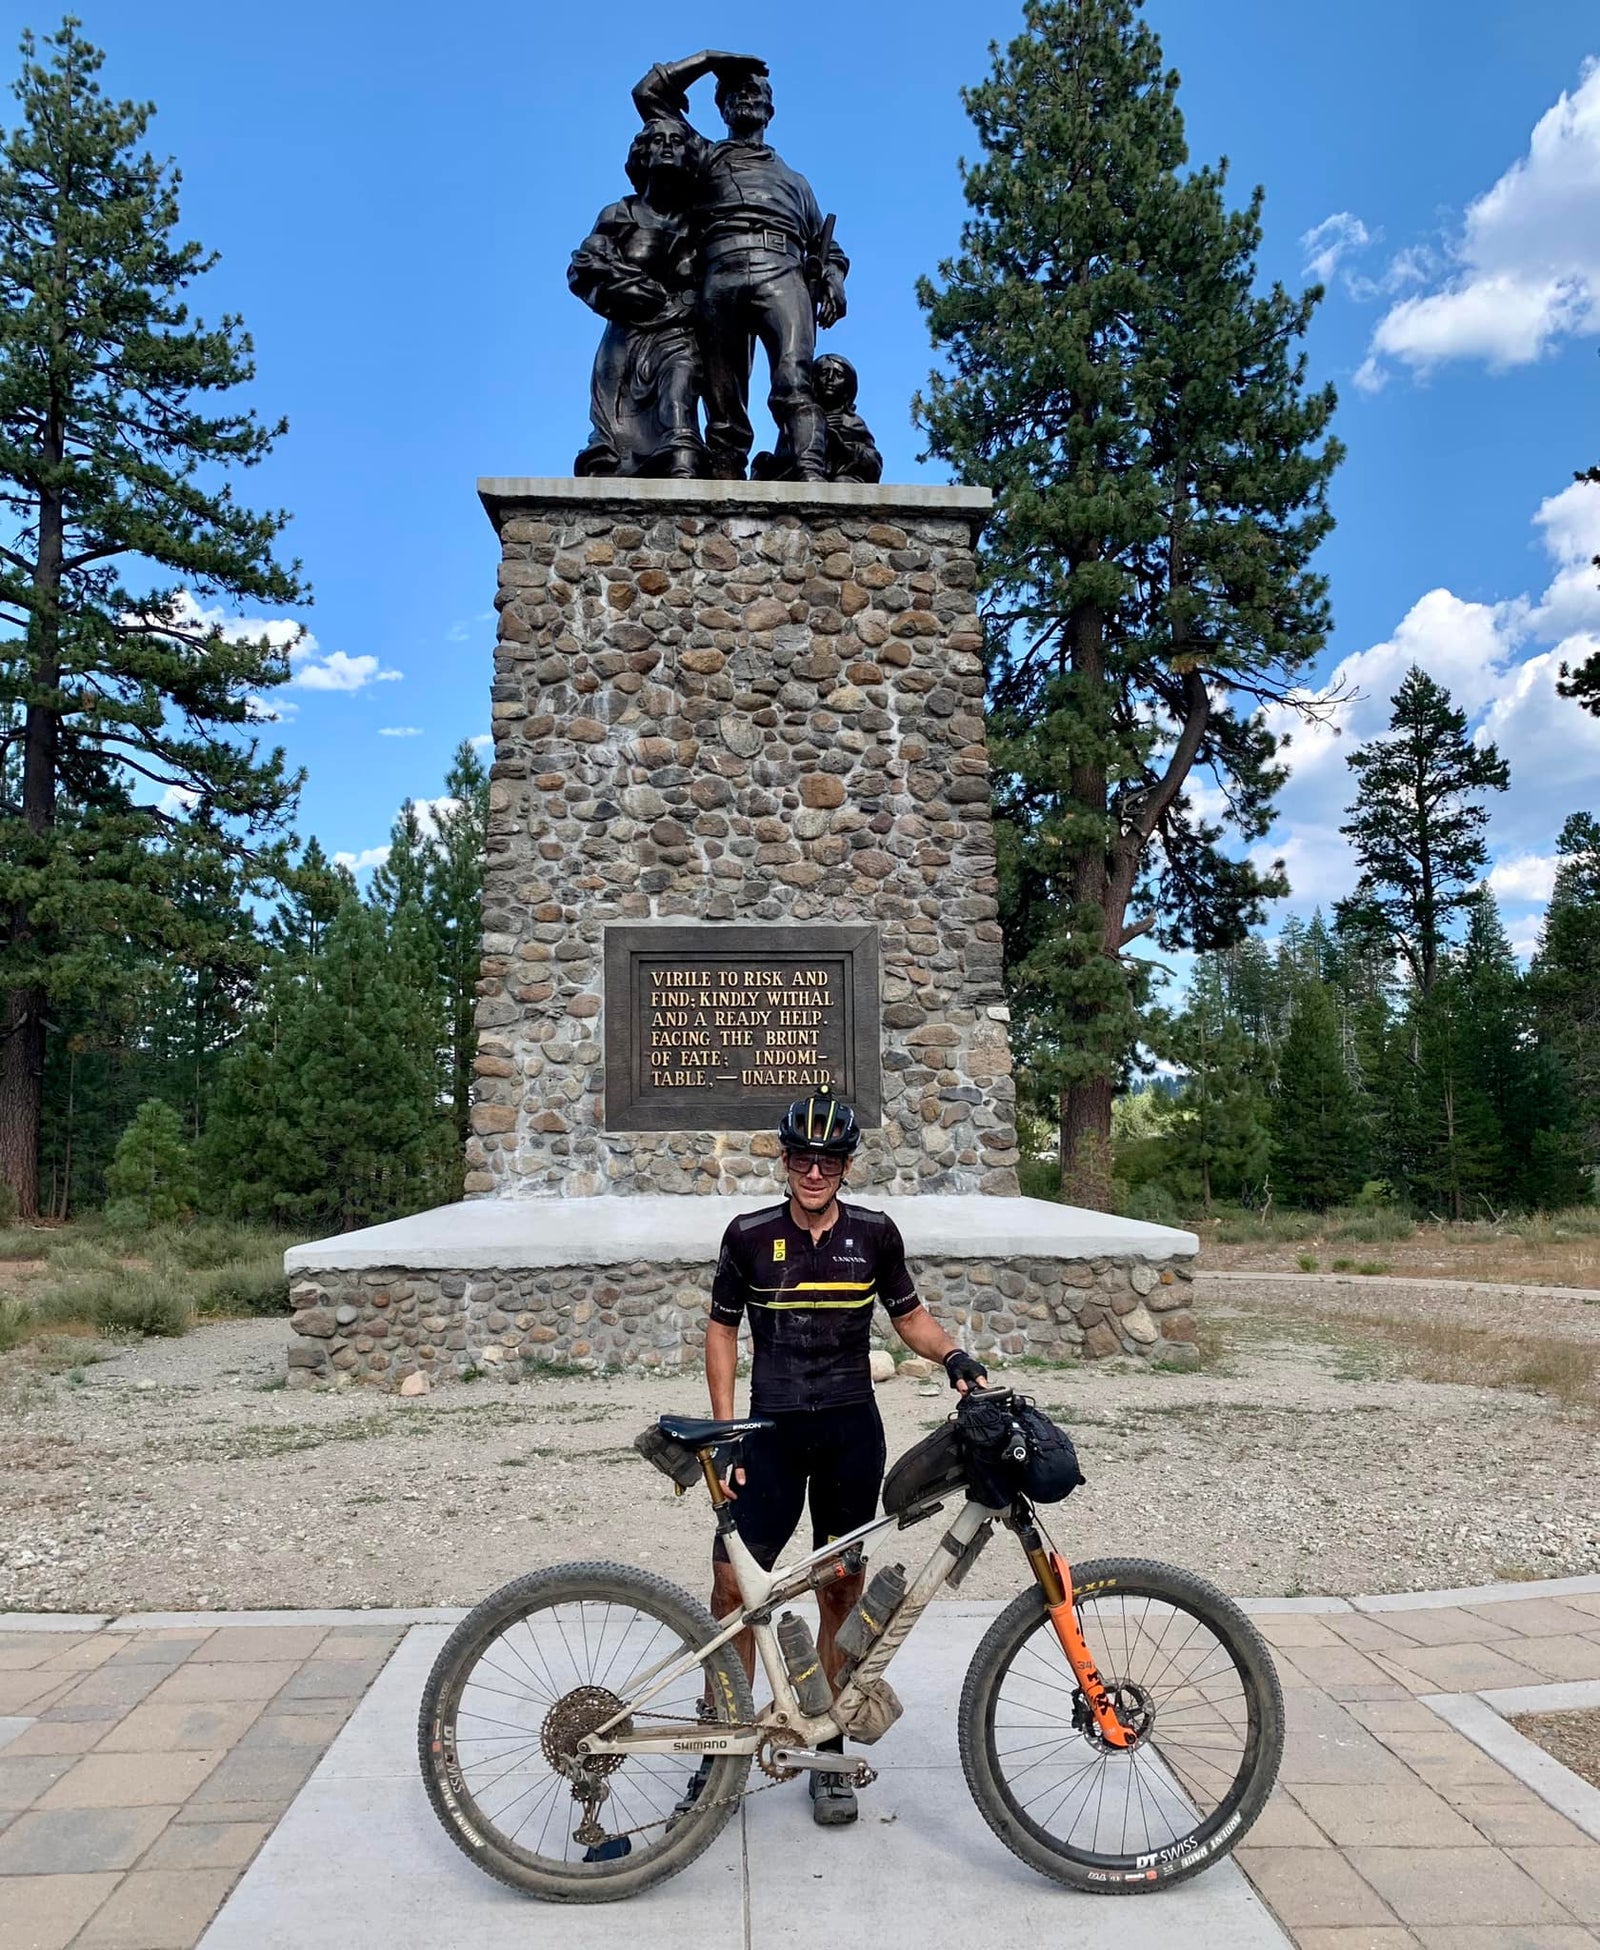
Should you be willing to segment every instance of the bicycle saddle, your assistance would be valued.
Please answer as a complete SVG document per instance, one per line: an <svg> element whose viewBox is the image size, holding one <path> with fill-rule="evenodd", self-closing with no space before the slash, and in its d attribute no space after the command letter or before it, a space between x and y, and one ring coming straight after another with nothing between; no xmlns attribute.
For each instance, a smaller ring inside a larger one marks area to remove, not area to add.
<svg viewBox="0 0 1600 1950"><path fill-rule="evenodd" d="M772 1428L774 1424L769 1419L752 1418L721 1421L666 1415L658 1419L658 1427L667 1437L689 1448L697 1450L736 1440L747 1434Z"/></svg>

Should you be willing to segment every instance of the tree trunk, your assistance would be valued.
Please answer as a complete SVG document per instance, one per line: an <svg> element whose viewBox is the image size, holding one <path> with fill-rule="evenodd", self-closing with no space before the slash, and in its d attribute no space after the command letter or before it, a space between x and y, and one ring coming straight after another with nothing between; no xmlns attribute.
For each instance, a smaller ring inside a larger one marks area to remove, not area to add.
<svg viewBox="0 0 1600 1950"><path fill-rule="evenodd" d="M1093 1210L1109 1211L1111 1203L1111 1117L1114 1079L1107 1076L1091 1078L1068 1087L1060 1099L1060 1128L1061 1192L1064 1202Z"/></svg>
<svg viewBox="0 0 1600 1950"><path fill-rule="evenodd" d="M23 748L23 815L32 838L43 841L53 828L56 807L60 713L55 692L60 680L60 595L63 571L65 512L57 477L66 445L62 417L54 408L46 421L42 450L44 483L38 501L38 551L32 579L34 601L25 651L33 694L27 706ZM38 1155L43 1095L46 996L42 986L32 985L9 994L5 1054L0 1060L0 1163L16 1197L19 1218L33 1222L38 1213ZM35 934L32 916L20 901L9 916L12 948L26 950Z"/></svg>
<svg viewBox="0 0 1600 1950"><path fill-rule="evenodd" d="M0 1167L14 1194L18 1219L31 1222L39 1218L38 1145L43 1093L45 1021L45 996L37 987L9 992L3 1051L0 1055Z"/></svg>

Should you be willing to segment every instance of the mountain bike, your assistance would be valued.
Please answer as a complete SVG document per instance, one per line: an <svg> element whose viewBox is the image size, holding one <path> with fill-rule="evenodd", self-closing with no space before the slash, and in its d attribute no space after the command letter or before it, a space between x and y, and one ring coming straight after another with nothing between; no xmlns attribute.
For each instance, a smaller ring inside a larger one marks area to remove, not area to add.
<svg viewBox="0 0 1600 1950"><path fill-rule="evenodd" d="M993 1620L967 1670L958 1713L959 1753L971 1795L991 1830L1026 1864L1073 1889L1113 1895L1153 1891L1193 1876L1232 1850L1261 1812L1276 1777L1283 1741L1282 1695L1268 1649L1245 1614L1204 1578L1160 1563L1113 1557L1070 1568L1023 1495L1000 1509L969 1496L958 1444L943 1429L914 1447L885 1479L883 1516L769 1574L743 1545L712 1452L767 1424L664 1416L638 1442L680 1485L704 1478L744 1605L721 1621L667 1579L617 1563L571 1562L521 1576L486 1598L455 1628L430 1673L420 1709L419 1754L428 1796L451 1838L491 1876L546 1901L597 1902L627 1898L686 1868L712 1844L747 1793L752 1762L773 1786L811 1769L843 1774L859 1787L875 1778L864 1759L818 1747L839 1734L872 1742L900 1713L883 1673L941 1587L959 1583L1000 1525L1017 1537L1034 1581ZM835 1693L821 1674L805 1619L780 1607L860 1568L869 1539L926 1522L951 1503L959 1504L916 1574L879 1567L839 1638L858 1653ZM773 1697L758 1712L733 1639L750 1629Z"/></svg>

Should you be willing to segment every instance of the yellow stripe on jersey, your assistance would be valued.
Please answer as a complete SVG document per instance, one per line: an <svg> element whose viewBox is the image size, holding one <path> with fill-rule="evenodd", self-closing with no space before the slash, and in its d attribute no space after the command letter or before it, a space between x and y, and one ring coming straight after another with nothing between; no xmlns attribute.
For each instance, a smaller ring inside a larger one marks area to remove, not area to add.
<svg viewBox="0 0 1600 1950"><path fill-rule="evenodd" d="M780 1310L853 1310L871 1306L877 1297L875 1293L869 1293L861 1297L844 1300L828 1300L752 1301L751 1304L769 1311Z"/></svg>

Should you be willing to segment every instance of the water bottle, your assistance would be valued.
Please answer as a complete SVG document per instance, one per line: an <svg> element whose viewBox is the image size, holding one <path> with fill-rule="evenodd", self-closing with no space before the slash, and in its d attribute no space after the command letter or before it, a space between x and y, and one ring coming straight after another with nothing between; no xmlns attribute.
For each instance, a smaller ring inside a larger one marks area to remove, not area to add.
<svg viewBox="0 0 1600 1950"><path fill-rule="evenodd" d="M882 1631L889 1618L905 1597L907 1586L904 1565L896 1564L884 1567L873 1576L856 1605L848 1615L837 1633L836 1642L840 1654L852 1663L858 1663Z"/></svg>
<svg viewBox="0 0 1600 1950"><path fill-rule="evenodd" d="M799 1710L810 1718L826 1713L832 1704L832 1691L821 1667L815 1641L805 1620L791 1612L784 1612L777 1622L776 1635Z"/></svg>

